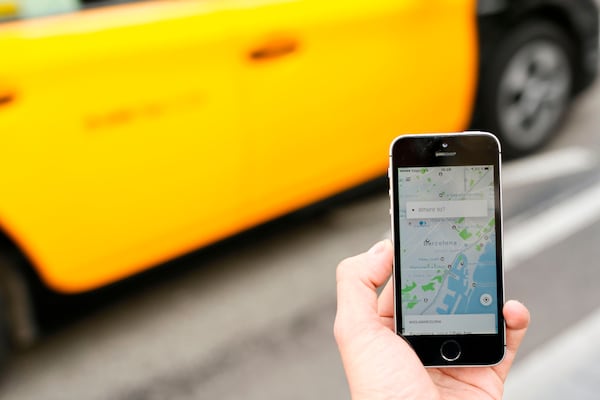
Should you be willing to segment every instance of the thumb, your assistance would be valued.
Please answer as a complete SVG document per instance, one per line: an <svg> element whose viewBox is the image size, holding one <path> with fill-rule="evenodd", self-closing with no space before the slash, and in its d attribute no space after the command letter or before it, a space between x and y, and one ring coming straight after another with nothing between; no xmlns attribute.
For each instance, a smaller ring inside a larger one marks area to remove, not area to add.
<svg viewBox="0 0 600 400"><path fill-rule="evenodd" d="M377 293L376 289L387 281L392 271L393 248L390 240L384 240L374 245L369 251L344 260L338 265L336 273L337 283L337 305L336 326L340 323L356 324L362 320L375 318L379 319Z"/></svg>

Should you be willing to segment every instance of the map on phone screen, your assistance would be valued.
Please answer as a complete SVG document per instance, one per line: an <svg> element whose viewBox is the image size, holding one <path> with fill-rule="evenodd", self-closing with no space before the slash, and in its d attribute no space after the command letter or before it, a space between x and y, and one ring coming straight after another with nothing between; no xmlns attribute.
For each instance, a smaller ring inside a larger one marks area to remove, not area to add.
<svg viewBox="0 0 600 400"><path fill-rule="evenodd" d="M497 286L494 179L493 165L477 165L479 166L411 167L398 169L398 199L399 203L401 279L400 297L402 304L402 335L417 335L494 334L498 332L497 319Z"/></svg>

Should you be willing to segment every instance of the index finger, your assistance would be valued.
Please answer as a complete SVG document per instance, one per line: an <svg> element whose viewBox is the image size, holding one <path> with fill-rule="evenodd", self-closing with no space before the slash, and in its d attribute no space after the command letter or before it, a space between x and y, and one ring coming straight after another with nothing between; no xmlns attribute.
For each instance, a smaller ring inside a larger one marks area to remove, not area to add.
<svg viewBox="0 0 600 400"><path fill-rule="evenodd" d="M494 368L502 380L505 380L511 367L521 343L526 333L530 320L530 314L527 308L519 302L514 300L509 300L504 304L503 313L505 318L507 330L506 337L506 342L507 346L505 358L501 363Z"/></svg>

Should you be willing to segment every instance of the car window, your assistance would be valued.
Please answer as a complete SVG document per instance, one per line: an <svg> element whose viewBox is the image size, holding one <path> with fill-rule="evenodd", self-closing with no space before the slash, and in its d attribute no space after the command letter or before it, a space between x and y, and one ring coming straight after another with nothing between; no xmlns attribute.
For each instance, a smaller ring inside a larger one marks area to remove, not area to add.
<svg viewBox="0 0 600 400"><path fill-rule="evenodd" d="M0 0L0 22L21 19L28 19L72 12L84 9L102 6L136 2L150 0Z"/></svg>

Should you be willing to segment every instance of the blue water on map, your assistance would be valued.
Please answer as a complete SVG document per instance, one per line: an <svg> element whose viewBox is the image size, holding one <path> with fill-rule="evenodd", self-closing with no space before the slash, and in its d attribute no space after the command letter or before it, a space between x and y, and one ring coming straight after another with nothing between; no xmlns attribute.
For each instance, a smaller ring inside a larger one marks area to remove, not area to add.
<svg viewBox="0 0 600 400"><path fill-rule="evenodd" d="M484 248L482 253L475 267L473 275L473 280L475 287L469 287L469 282L468 278L469 274L468 259L464 254L459 254L453 264L448 279L447 285L452 294L447 294L444 298L443 302L446 309L439 307L435 311L440 314L448 314L452 313L459 314L496 314L497 307L496 284L496 253L494 236ZM491 295L492 300L491 304L487 306L482 305L480 299L483 294ZM465 295L470 292L469 296ZM458 305L455 303L459 301Z"/></svg>
<svg viewBox="0 0 600 400"><path fill-rule="evenodd" d="M488 314L492 313L497 316L497 304L496 265L496 259L495 238L492 236L492 240L487 244L476 268L474 276L474 281L478 283L470 298L466 308L466 313L484 313ZM480 299L483 294L487 294L491 296L492 302L487 306L482 305ZM498 328L498 321L495 317L496 325L496 331Z"/></svg>

